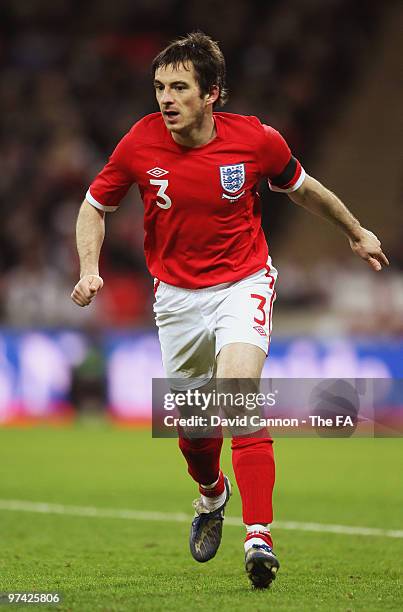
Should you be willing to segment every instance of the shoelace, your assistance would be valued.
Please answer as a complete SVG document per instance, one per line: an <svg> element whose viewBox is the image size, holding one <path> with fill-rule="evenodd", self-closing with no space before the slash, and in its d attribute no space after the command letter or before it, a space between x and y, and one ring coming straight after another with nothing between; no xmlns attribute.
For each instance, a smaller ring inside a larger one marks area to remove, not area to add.
<svg viewBox="0 0 403 612"><path fill-rule="evenodd" d="M259 545L255 544L253 544L251 548L252 549L263 550L268 553L272 554L273 552L271 547L266 544Z"/></svg>

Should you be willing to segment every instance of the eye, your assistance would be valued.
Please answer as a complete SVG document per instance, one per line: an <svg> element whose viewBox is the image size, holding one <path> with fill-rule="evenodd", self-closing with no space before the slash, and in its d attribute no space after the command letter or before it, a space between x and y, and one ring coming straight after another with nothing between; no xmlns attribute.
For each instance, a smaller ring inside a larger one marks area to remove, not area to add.
<svg viewBox="0 0 403 612"><path fill-rule="evenodd" d="M182 85L178 85L174 87L176 88L175 89L178 91L182 91L186 88Z"/></svg>

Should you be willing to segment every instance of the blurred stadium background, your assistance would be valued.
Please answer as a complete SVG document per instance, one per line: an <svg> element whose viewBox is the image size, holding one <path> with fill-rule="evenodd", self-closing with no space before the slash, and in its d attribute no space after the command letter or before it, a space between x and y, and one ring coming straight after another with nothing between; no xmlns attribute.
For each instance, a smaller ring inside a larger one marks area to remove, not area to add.
<svg viewBox="0 0 403 612"><path fill-rule="evenodd" d="M324 222L297 209L286 197L270 193L263 184L264 217L272 258L279 271L271 358L267 363L266 375L298 377L403 377L403 259L400 205L403 188L401 142L403 91L398 76L402 52L403 9L399 2L367 0L248 0L189 2L182 0L117 0L113 2L32 0L28 2L3 0L0 9L0 103L2 119L0 130L0 192L2 215L0 230L0 424L37 420L72 419L79 413L107 413L123 421L147 421L150 416L151 377L163 376L152 312L152 280L146 271L142 249L142 204L136 189L132 189L119 213L107 217L107 237L103 248L101 270L106 285L94 304L86 310L72 305L69 296L79 274L74 241L75 218L87 187L119 139L139 117L156 110L149 74L150 59L171 39L199 27L220 41L227 60L230 101L225 111L257 115L282 132L308 172L321 180L340 196L365 225L377 233L391 262L390 268L375 275L353 256L344 237Z"/></svg>

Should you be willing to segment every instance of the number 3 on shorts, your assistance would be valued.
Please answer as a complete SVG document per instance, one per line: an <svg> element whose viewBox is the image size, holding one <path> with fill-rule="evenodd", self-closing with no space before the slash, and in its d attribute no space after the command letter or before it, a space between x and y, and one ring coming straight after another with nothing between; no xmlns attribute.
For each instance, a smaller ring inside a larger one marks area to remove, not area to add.
<svg viewBox="0 0 403 612"><path fill-rule="evenodd" d="M150 184L159 186L159 189L157 193L157 197L161 197L164 203L158 201L156 202L159 207L163 209L167 209L171 207L172 203L170 197L166 194L166 190L168 186L168 179L162 180L150 179Z"/></svg>
<svg viewBox="0 0 403 612"><path fill-rule="evenodd" d="M259 325L260 325L264 326L266 322L266 313L264 309L264 307L266 303L266 298L260 295L256 294L251 294L251 297L259 300L259 304L256 309L262 313L262 317L261 319L256 317L254 317L254 321Z"/></svg>

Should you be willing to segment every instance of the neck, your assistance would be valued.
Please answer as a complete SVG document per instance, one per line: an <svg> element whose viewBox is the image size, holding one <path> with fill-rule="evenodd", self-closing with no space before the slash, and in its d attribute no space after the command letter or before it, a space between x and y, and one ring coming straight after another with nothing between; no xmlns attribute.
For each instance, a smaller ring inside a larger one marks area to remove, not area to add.
<svg viewBox="0 0 403 612"><path fill-rule="evenodd" d="M215 138L216 132L215 123L212 114L210 114L201 118L201 121L192 126L185 132L171 132L172 137L177 144L184 146L193 148L205 145Z"/></svg>

